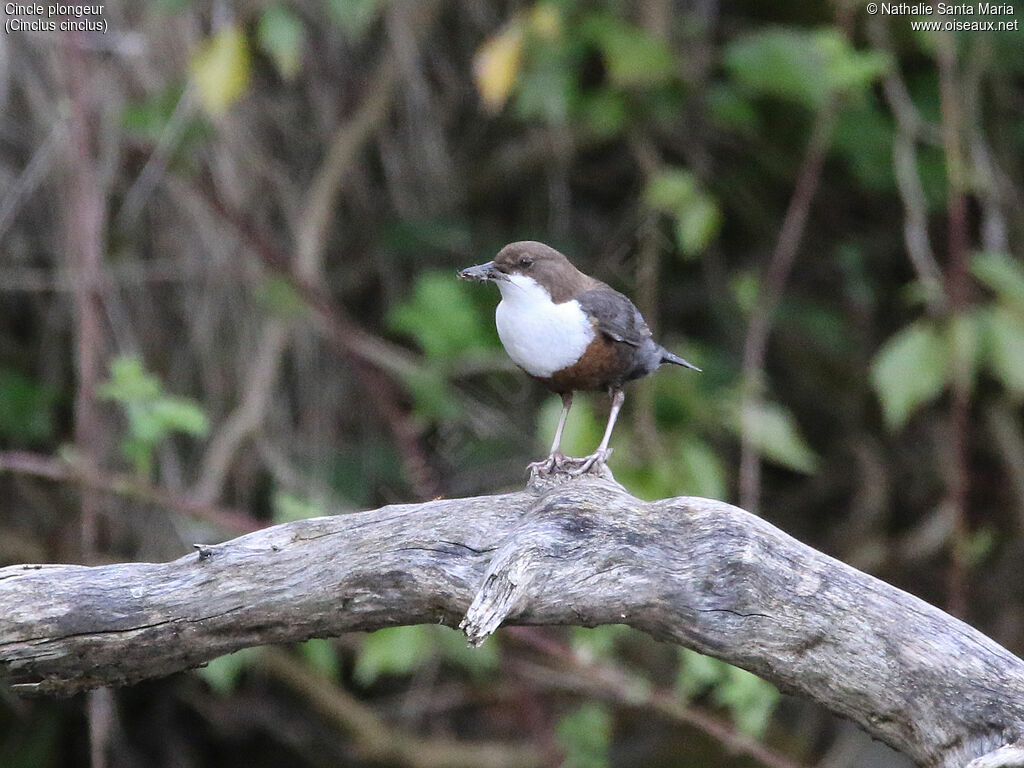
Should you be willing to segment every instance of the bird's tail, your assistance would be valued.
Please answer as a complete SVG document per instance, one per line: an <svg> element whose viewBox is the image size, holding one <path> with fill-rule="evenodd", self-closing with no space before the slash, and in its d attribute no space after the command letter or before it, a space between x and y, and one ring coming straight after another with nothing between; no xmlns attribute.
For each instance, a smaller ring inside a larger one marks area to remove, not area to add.
<svg viewBox="0 0 1024 768"><path fill-rule="evenodd" d="M684 359L662 348L661 353L662 351L661 363L670 363L691 369L700 372L703 370Z"/></svg>

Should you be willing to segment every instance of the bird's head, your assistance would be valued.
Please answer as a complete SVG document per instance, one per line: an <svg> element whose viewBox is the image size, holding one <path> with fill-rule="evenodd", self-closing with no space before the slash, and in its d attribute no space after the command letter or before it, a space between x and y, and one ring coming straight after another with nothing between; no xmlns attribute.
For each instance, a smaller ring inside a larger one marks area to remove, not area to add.
<svg viewBox="0 0 1024 768"><path fill-rule="evenodd" d="M531 284L541 285L552 297L574 291L588 279L574 267L562 253L542 243L534 241L517 241L504 246L492 261L464 269L458 273L459 278L482 281L495 281L503 291L507 286Z"/></svg>

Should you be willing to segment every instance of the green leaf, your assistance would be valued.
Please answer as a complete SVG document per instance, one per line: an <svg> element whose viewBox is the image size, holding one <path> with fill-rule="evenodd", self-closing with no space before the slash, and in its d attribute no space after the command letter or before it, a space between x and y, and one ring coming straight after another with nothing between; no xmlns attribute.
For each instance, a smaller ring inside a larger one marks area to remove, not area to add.
<svg viewBox="0 0 1024 768"><path fill-rule="evenodd" d="M580 117L589 130L599 139L609 139L622 134L629 121L629 108L625 97L621 92L608 89L603 89L590 94L582 95L578 105L578 110Z"/></svg>
<svg viewBox="0 0 1024 768"><path fill-rule="evenodd" d="M130 428L130 439L137 441L143 445L150 447L154 446L167 436L167 431L164 422L154 414L151 402L145 403L129 403L126 409Z"/></svg>
<svg viewBox="0 0 1024 768"><path fill-rule="evenodd" d="M205 43L193 57L190 69L201 104L210 115L216 116L224 113L242 96L249 84L251 73L250 52L245 36L241 29L233 25L224 27Z"/></svg>
<svg viewBox="0 0 1024 768"><path fill-rule="evenodd" d="M131 463L137 476L143 478L149 478L152 473L152 444L131 435L121 441L120 445L123 456Z"/></svg>
<svg viewBox="0 0 1024 768"><path fill-rule="evenodd" d="M305 32L302 22L293 12L283 5L276 4L267 7L262 13L258 27L258 38L261 47L272 59L283 79L292 80L299 70L305 41Z"/></svg>
<svg viewBox="0 0 1024 768"><path fill-rule="evenodd" d="M971 533L958 539L955 544L958 554L967 563L974 567L981 565L994 551L998 538L995 529L989 524Z"/></svg>
<svg viewBox="0 0 1024 768"><path fill-rule="evenodd" d="M787 299L780 303L778 312L780 328L784 326L795 334L791 344L798 344L808 350L817 349L837 359L850 354L855 347L851 334L849 318L845 307L837 306L836 302L823 297L819 299L805 299L794 297Z"/></svg>
<svg viewBox="0 0 1024 768"><path fill-rule="evenodd" d="M150 141L155 142L161 138L171 117L181 98L183 89L179 83L152 94L147 94L140 100L126 105L122 112L122 126L127 130L143 137Z"/></svg>
<svg viewBox="0 0 1024 768"><path fill-rule="evenodd" d="M725 663L686 648L679 648L679 666L676 684L677 689L685 701L693 699L721 681L724 676Z"/></svg>
<svg viewBox="0 0 1024 768"><path fill-rule="evenodd" d="M297 647L309 666L315 670L323 677L327 679L337 679L340 667L338 657L334 647L330 641L322 638L312 638Z"/></svg>
<svg viewBox="0 0 1024 768"><path fill-rule="evenodd" d="M327 513L321 503L284 491L278 491L273 494L272 503L274 524L289 522L323 516Z"/></svg>
<svg viewBox="0 0 1024 768"><path fill-rule="evenodd" d="M133 355L121 355L112 360L110 366L110 379L98 387L97 394L102 399L115 401L121 403L137 403L150 401L161 394L160 380L146 372L141 359Z"/></svg>
<svg viewBox="0 0 1024 768"><path fill-rule="evenodd" d="M681 208L687 205L697 194L697 182L693 174L684 169L675 167L667 167L651 176L644 193L645 200L649 206L655 210L674 215Z"/></svg>
<svg viewBox="0 0 1024 768"><path fill-rule="evenodd" d="M388 324L392 329L412 335L429 358L438 362L455 360L467 352L485 350L490 346L490 340L483 329L494 323L480 315L465 287L447 273L431 272L418 277L411 297L388 313Z"/></svg>
<svg viewBox="0 0 1024 768"><path fill-rule="evenodd" d="M680 649L677 689L683 698L688 700L710 691L712 700L718 705L728 709L738 729L750 736L760 737L768 723L769 717L780 697L778 690L773 685L742 669L687 649Z"/></svg>
<svg viewBox="0 0 1024 768"><path fill-rule="evenodd" d="M121 123L125 132L153 144L175 138L168 147L172 151L166 161L173 166L190 163L195 157L197 150L214 130L207 114L186 109L174 116L183 98L186 89L182 80L176 79L157 92L144 92L124 105L121 115ZM169 126L172 116L183 121L181 126Z"/></svg>
<svg viewBox="0 0 1024 768"><path fill-rule="evenodd" d="M863 102L845 109L841 119L837 121L833 135L833 147L845 160L862 188L870 192L883 192L895 189L892 148L893 142L893 120L868 98Z"/></svg>
<svg viewBox="0 0 1024 768"><path fill-rule="evenodd" d="M283 320L288 320L300 317L306 312L306 304L302 297L289 281L279 276L272 276L265 279L260 286L257 299L270 313Z"/></svg>
<svg viewBox="0 0 1024 768"><path fill-rule="evenodd" d="M328 10L333 19L352 37L359 41L366 34L376 18L381 4L381 0L328 0L327 4Z"/></svg>
<svg viewBox="0 0 1024 768"><path fill-rule="evenodd" d="M633 450L638 438L626 425L617 428L613 443L622 460L622 465L615 467L617 478L621 473L623 483L639 498L654 500L682 494L714 498L721 498L726 495L726 474L721 460L706 442L693 432L694 425L692 419L685 429L668 430L661 426L678 417L663 418L661 413L670 410L663 406L657 408L660 440L665 449L641 461ZM673 409L680 413L689 413L703 398L690 393L676 399Z"/></svg>
<svg viewBox="0 0 1024 768"><path fill-rule="evenodd" d="M1024 266L1016 259L1005 253L984 252L975 254L971 263L971 268L975 277L993 291L1003 301L1015 307L1020 311L1024 311Z"/></svg>
<svg viewBox="0 0 1024 768"><path fill-rule="evenodd" d="M381 248L389 252L394 253L403 260L418 266L422 261L422 256L425 251L436 252L455 252L464 251L472 247L473 239L472 229L466 221L459 219L427 218L404 218L388 224L380 233Z"/></svg>
<svg viewBox="0 0 1024 768"><path fill-rule="evenodd" d="M630 635L632 631L627 625L604 625L591 628L583 627L571 627L571 646L574 654L588 663L598 660L609 660L613 658L615 649L620 640Z"/></svg>
<svg viewBox="0 0 1024 768"><path fill-rule="evenodd" d="M585 456L595 450L602 436L604 427L603 422L599 422L590 398L576 397L565 426L562 437L561 446L562 453L572 456ZM546 397L541 407L538 417L538 442L543 445L546 452L552 441L562 406L561 400L556 397Z"/></svg>
<svg viewBox="0 0 1024 768"><path fill-rule="evenodd" d="M847 37L835 28L824 28L812 32L815 44L825 63L825 77L832 92L839 95L846 95L865 92L873 82L886 74L892 67L891 57L885 52L877 50L858 51L851 46Z"/></svg>
<svg viewBox="0 0 1024 768"><path fill-rule="evenodd" d="M247 648L236 652L216 658L197 670L197 674L204 679L214 692L223 696L231 693L234 689L242 672L255 658L258 653L258 648Z"/></svg>
<svg viewBox="0 0 1024 768"><path fill-rule="evenodd" d="M563 61L532 62L530 67L520 73L518 83L519 90L515 103L516 112L519 117L526 119L537 119L551 125L563 125L567 120L569 108L575 88L572 72L566 68Z"/></svg>
<svg viewBox="0 0 1024 768"><path fill-rule="evenodd" d="M815 108L823 103L828 94L827 85L822 77L823 63L813 43L809 32L784 29L767 29L734 39L726 46L725 59L727 68L735 79L753 93L790 99Z"/></svg>
<svg viewBox="0 0 1024 768"><path fill-rule="evenodd" d="M428 628L438 650L446 661L464 670L476 678L482 678L495 672L499 667L499 657L500 641L498 637L489 639L487 643L479 647L469 647L462 632L443 626L433 626Z"/></svg>
<svg viewBox="0 0 1024 768"><path fill-rule="evenodd" d="M381 629L365 636L352 675L361 685L368 686L384 675L408 675L434 651L434 645L429 633L430 628L424 625L414 625Z"/></svg>
<svg viewBox="0 0 1024 768"><path fill-rule="evenodd" d="M757 303L760 293L760 279L758 274L753 271L739 271L732 278L729 284L729 288L734 300L742 312L749 316L753 311Z"/></svg>
<svg viewBox="0 0 1024 768"><path fill-rule="evenodd" d="M49 440L54 435L53 410L56 398L53 393L15 370L0 368L0 437L21 443L37 443Z"/></svg>
<svg viewBox="0 0 1024 768"><path fill-rule="evenodd" d="M136 472L146 477L151 469L153 449L171 433L179 432L195 436L203 436L210 430L207 417L198 404L191 399L163 394L161 380L146 371L140 358L133 355L123 355L112 360L110 368L110 379L96 388L99 398L116 402L122 407L128 420L129 434L121 442L123 455L135 464Z"/></svg>
<svg viewBox="0 0 1024 768"><path fill-rule="evenodd" d="M726 48L726 66L734 78L753 93L792 100L814 109L820 108L830 96L863 92L891 66L887 54L875 51L859 52L852 48L844 36L834 29L806 30L777 28L761 30L733 40Z"/></svg>
<svg viewBox="0 0 1024 768"><path fill-rule="evenodd" d="M207 435L209 428L209 423L204 411L193 401L186 398L171 396L164 396L152 404L151 409L152 418L156 419L165 432L178 432L198 437Z"/></svg>
<svg viewBox="0 0 1024 768"><path fill-rule="evenodd" d="M594 703L586 703L574 711L562 717L556 728L557 739L566 756L563 768L605 768L609 765L608 754L611 743L612 729L612 718L605 705Z"/></svg>
<svg viewBox="0 0 1024 768"><path fill-rule="evenodd" d="M40 708L38 712L33 713L31 727L22 729L5 737L4 745L0 752L5 768L49 768L65 764L64 749L65 720L58 707L45 710Z"/></svg>
<svg viewBox="0 0 1024 768"><path fill-rule="evenodd" d="M744 418L742 424L745 429L750 430L749 436L752 443L764 457L797 472L813 473L817 465L817 457L800 435L795 419L788 409L778 404L765 402L757 402L749 418Z"/></svg>
<svg viewBox="0 0 1024 768"><path fill-rule="evenodd" d="M678 212L676 226L677 241L681 251L684 255L691 256L699 254L707 247L717 234L721 223L721 213L718 207L710 197L701 194Z"/></svg>
<svg viewBox="0 0 1024 768"><path fill-rule="evenodd" d="M1024 317L1002 305L993 309L987 316L986 352L987 368L1011 394L1017 398L1024 398Z"/></svg>
<svg viewBox="0 0 1024 768"><path fill-rule="evenodd" d="M691 256L703 251L716 234L721 222L721 214L714 200L700 189L695 176L685 169L668 167L653 175L648 182L645 192L645 200L652 209L669 214L675 218L677 242L683 255Z"/></svg>
<svg viewBox="0 0 1024 768"><path fill-rule="evenodd" d="M934 213L945 210L948 172L944 155L941 148L929 145L919 146L917 167L925 197L928 212Z"/></svg>
<svg viewBox="0 0 1024 768"><path fill-rule="evenodd" d="M193 5L194 0L158 0L155 4L163 14L179 14Z"/></svg>
<svg viewBox="0 0 1024 768"><path fill-rule="evenodd" d="M446 627L423 625L413 625L379 630L365 637L353 673L356 680L363 685L370 685L380 677L386 675L402 676L410 674L424 663L440 654L447 661L466 670L474 675L482 675L496 670L498 663L498 645L478 649L468 648L461 633Z"/></svg>
<svg viewBox="0 0 1024 768"><path fill-rule="evenodd" d="M680 440L678 451L678 462L675 467L674 480L678 487L685 489L688 494L709 498L724 498L726 494L726 477L725 470L719 457L705 441L693 435L688 435Z"/></svg>
<svg viewBox="0 0 1024 768"><path fill-rule="evenodd" d="M601 15L590 17L585 25L584 35L591 37L601 50L610 81L617 87L644 87L660 84L672 75L673 61L671 52L664 41L618 18Z"/></svg>
<svg viewBox="0 0 1024 768"><path fill-rule="evenodd" d="M417 414L429 419L441 421L457 417L460 411L458 402L454 396L446 375L435 366L424 366L402 376L403 383L415 402L415 409Z"/></svg>
<svg viewBox="0 0 1024 768"><path fill-rule="evenodd" d="M758 113L749 100L740 94L737 88L727 84L720 84L711 87L708 91L706 99L708 114L713 121L722 127L740 132L754 137L761 128L761 121Z"/></svg>
<svg viewBox="0 0 1024 768"><path fill-rule="evenodd" d="M364 637L362 645L353 673L356 680L364 686L370 685L384 675L402 676L411 674L423 664L440 655L446 662L465 670L473 676L485 676L498 668L500 643L489 643L480 648L469 648L462 633L448 627L429 625L416 625L382 629Z"/></svg>
<svg viewBox="0 0 1024 768"><path fill-rule="evenodd" d="M941 335L931 323L922 319L904 328L884 343L871 364L870 381L880 399L886 423L893 430L901 428L920 407L936 399L944 390L946 382L946 349Z"/></svg>
<svg viewBox="0 0 1024 768"><path fill-rule="evenodd" d="M748 735L756 738L762 736L767 725L771 714L780 697L778 690L771 684L744 670L730 665L726 665L724 680L714 689L713 700L729 710L738 729Z"/></svg>

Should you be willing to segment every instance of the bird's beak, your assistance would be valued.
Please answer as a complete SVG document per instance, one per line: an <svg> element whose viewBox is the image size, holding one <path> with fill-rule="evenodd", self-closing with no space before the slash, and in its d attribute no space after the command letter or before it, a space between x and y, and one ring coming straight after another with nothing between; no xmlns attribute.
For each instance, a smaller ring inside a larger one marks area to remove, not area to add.
<svg viewBox="0 0 1024 768"><path fill-rule="evenodd" d="M493 260L486 263L466 268L458 272L458 277L464 279L478 281L496 280L502 278L502 273L495 268Z"/></svg>

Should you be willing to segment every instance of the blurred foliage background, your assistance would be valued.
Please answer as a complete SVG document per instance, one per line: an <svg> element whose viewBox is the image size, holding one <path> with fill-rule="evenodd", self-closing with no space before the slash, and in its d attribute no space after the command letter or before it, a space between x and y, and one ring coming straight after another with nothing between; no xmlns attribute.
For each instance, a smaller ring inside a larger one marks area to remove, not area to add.
<svg viewBox="0 0 1024 768"><path fill-rule="evenodd" d="M610 466L637 496L704 495L734 501L821 549L954 612L1019 654L1024 652L1024 431L1024 183L1024 39L1019 32L913 32L910 16L868 16L859 2L653 0L192 2L106 3L107 33L8 33L0 48L0 563L165 559L266 524L402 501L494 492L523 485L525 464L545 452L560 406L508 362L492 329L496 291L455 281L455 269L486 260L511 239L542 239L637 301L662 343L703 367L702 376L667 370L631 388ZM234 654L191 674L58 702L19 700L0 688L0 766L192 766L903 766L907 763L846 724L738 670L624 629L507 629L476 652L446 627L411 627ZM597 444L608 403L597 396L578 398L562 446L579 456Z"/></svg>

